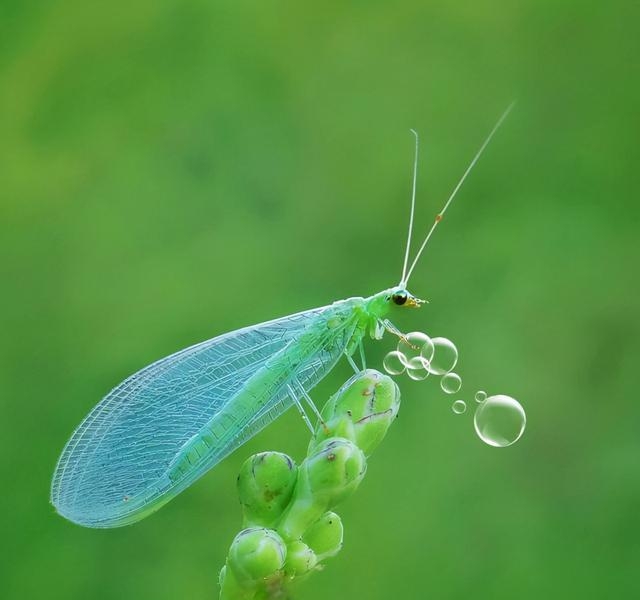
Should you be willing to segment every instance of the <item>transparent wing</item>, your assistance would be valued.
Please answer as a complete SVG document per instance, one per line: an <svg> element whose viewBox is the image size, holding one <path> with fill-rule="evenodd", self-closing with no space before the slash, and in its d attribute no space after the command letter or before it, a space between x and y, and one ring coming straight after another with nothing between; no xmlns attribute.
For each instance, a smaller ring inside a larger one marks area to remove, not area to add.
<svg viewBox="0 0 640 600"><path fill-rule="evenodd" d="M202 429L241 389L250 376L263 367L267 360L284 348L330 311L337 310L334 304L232 332L190 347L149 365L125 380L96 405L70 438L57 465L52 484L51 499L60 514L79 524L96 527L119 526L139 520L173 497L203 473L288 408L292 403L281 387L253 414L234 424L235 430L200 469L176 480L167 478L167 469L186 443ZM344 341L327 348L321 347L297 372L298 380L307 390L314 386L334 365L344 350L347 338L345 334Z"/></svg>

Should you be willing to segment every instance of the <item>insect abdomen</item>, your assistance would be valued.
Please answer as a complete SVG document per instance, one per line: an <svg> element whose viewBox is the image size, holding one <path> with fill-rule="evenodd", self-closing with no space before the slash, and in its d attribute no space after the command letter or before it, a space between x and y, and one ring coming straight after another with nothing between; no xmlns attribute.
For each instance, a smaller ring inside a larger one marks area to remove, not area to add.
<svg viewBox="0 0 640 600"><path fill-rule="evenodd" d="M172 482L179 480L187 473L198 466L208 457L223 448L231 425L231 415L224 415L219 413L199 432L187 441L168 467L167 474ZM216 461L221 459L227 454L222 454Z"/></svg>
<svg viewBox="0 0 640 600"><path fill-rule="evenodd" d="M186 442L167 468L166 474L172 482L193 477L214 465L262 428L270 419L263 421L262 416L274 410L282 412L292 405L287 385L299 376L314 358L326 354L326 360L335 363L352 338L356 325L351 307L345 306L315 324L279 352L275 354L253 375L230 401L196 434ZM336 320L341 321L343 326L336 327Z"/></svg>

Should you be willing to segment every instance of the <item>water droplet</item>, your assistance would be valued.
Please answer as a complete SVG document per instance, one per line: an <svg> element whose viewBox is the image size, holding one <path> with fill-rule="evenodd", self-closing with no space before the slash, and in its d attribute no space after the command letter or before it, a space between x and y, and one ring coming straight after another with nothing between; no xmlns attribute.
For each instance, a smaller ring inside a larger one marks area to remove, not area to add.
<svg viewBox="0 0 640 600"><path fill-rule="evenodd" d="M457 400L453 402L452 407L452 411L456 414L463 414L466 410L466 403L462 400Z"/></svg>
<svg viewBox="0 0 640 600"><path fill-rule="evenodd" d="M392 375L400 375L405 371L406 367L406 358L401 352L397 351L398 350L389 352L384 358L383 361L383 366L386 372Z"/></svg>
<svg viewBox="0 0 640 600"><path fill-rule="evenodd" d="M438 337L431 340L434 347L434 353L430 363L429 369L430 373L437 375L443 375L452 371L456 364L458 359L458 352L456 347L448 338Z"/></svg>
<svg viewBox="0 0 640 600"><path fill-rule="evenodd" d="M424 380L429 374L427 368L429 364L422 356L415 356L407 361L407 368L406 372L408 376L412 379L417 381Z"/></svg>
<svg viewBox="0 0 640 600"><path fill-rule="evenodd" d="M434 348L433 342L429 336L421 332L412 332L407 334L398 342L397 351L401 352L407 359L407 361L415 357L421 356L429 362L433 356Z"/></svg>
<svg viewBox="0 0 640 600"><path fill-rule="evenodd" d="M435 350L435 347L432 339L428 337L428 341L424 343L421 349L420 353L421 357L425 359L429 363L433 358Z"/></svg>
<svg viewBox="0 0 640 600"><path fill-rule="evenodd" d="M496 447L505 447L513 444L522 436L526 425L526 414L519 402L513 398L505 395L496 395L488 398L477 407L474 417L474 423L475 429L480 439L489 445Z"/></svg>
<svg viewBox="0 0 640 600"><path fill-rule="evenodd" d="M461 389L462 383L460 376L455 373L448 373L443 375L440 382L441 387L443 391L449 394L457 393Z"/></svg>
<svg viewBox="0 0 640 600"><path fill-rule="evenodd" d="M481 403L485 401L487 397L487 396L486 392L480 390L476 392L475 397L475 401L479 403Z"/></svg>
<svg viewBox="0 0 640 600"><path fill-rule="evenodd" d="M406 363L407 368L412 369L422 369L426 370L429 366L429 362L421 356L417 356L408 360Z"/></svg>
<svg viewBox="0 0 640 600"><path fill-rule="evenodd" d="M428 371L421 369L407 369L406 373L411 379L417 381L421 381L425 379L428 375Z"/></svg>

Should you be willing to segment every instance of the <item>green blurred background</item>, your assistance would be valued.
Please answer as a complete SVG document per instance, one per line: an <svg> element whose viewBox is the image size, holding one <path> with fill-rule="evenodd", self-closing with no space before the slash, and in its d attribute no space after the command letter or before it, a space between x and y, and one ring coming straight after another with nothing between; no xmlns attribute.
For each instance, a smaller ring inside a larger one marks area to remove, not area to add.
<svg viewBox="0 0 640 600"><path fill-rule="evenodd" d="M81 529L56 516L48 501L50 478L61 448L82 417L115 383L152 360L219 333L353 295L368 295L398 281L408 214L413 126L423 135L416 225L422 233L502 110L515 97L519 103L460 194L413 277L410 289L432 303L396 323L404 329L451 337L460 348L464 400L477 389L512 394L527 408L528 428L521 442L503 451L483 445L473 432L471 413L456 417L436 381L401 381L404 399L400 417L371 463L360 491L339 509L347 528L343 553L299 590L298 598L639 598L640 415L637 397L638 323L638 5L595 2L375 2L118 1L99 5L75 0L20 2L0 3L0 197L1 349L2 551L0 593L1 598L217 598L217 574L240 520L234 477L250 453L271 448L303 456L308 434L293 412L283 417L154 516L132 527L108 531ZM346 380L350 369L341 364L313 394L319 402ZM393 341L369 345L369 361L377 366Z"/></svg>

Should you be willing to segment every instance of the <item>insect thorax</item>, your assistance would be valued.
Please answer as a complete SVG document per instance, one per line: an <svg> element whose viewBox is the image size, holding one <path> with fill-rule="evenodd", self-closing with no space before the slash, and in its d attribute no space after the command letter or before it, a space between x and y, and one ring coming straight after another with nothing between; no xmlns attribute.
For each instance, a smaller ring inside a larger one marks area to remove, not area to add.
<svg viewBox="0 0 640 600"><path fill-rule="evenodd" d="M376 339L380 339L384 331L382 323L390 309L390 304L389 299L394 289L388 289L366 298L358 298L351 299L358 323L350 346L355 345L367 334Z"/></svg>

